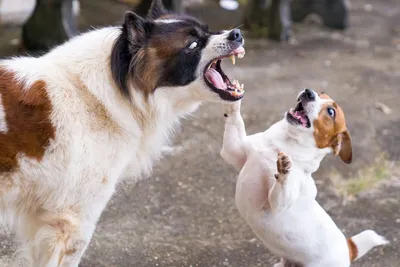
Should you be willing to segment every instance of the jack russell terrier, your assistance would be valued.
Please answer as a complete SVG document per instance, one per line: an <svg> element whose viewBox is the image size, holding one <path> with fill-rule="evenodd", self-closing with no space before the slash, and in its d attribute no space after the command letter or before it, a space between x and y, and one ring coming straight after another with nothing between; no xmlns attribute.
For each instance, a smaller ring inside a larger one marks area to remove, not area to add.
<svg viewBox="0 0 400 267"><path fill-rule="evenodd" d="M318 94L307 88L299 94L296 107L287 112L284 118L264 132L248 136L246 135L244 122L240 114L240 101L228 106L223 144L221 155L225 161L232 165L240 171L236 186L235 201L240 214L269 250L281 258L281 262L273 266L278 267L347 267L355 260L361 257L375 246L387 244L388 240L371 230L367 230L348 239L344 235L316 200L317 188L311 175L316 171L325 155L332 152L348 164L352 162L352 151L351 138L346 126L344 113L337 103L324 93Z"/></svg>

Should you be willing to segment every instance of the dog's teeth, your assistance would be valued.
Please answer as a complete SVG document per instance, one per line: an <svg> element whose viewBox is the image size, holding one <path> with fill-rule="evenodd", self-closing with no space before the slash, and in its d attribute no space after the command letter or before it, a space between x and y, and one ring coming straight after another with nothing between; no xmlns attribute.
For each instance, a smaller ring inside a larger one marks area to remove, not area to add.
<svg viewBox="0 0 400 267"><path fill-rule="evenodd" d="M241 90L244 91L244 84L241 85Z"/></svg>
<svg viewBox="0 0 400 267"><path fill-rule="evenodd" d="M236 61L235 55L231 55L230 58L232 62L233 65L235 65L235 61Z"/></svg>

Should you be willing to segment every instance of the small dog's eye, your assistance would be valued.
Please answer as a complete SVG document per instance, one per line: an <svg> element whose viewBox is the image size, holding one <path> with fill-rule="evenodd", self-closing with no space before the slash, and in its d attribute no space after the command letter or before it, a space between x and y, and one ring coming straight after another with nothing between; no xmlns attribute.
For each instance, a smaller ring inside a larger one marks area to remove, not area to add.
<svg viewBox="0 0 400 267"><path fill-rule="evenodd" d="M198 45L199 44L195 41L193 42L192 42L188 48L191 49L195 49Z"/></svg>
<svg viewBox="0 0 400 267"><path fill-rule="evenodd" d="M328 108L327 111L329 116L333 118L335 118L335 114L336 116L335 111L333 108Z"/></svg>

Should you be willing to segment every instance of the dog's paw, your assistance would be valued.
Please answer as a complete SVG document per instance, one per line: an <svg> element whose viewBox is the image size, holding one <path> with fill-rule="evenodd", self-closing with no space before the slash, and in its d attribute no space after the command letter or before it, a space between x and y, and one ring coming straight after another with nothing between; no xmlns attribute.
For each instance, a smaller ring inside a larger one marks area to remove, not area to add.
<svg viewBox="0 0 400 267"><path fill-rule="evenodd" d="M225 104L225 114L224 112L225 117L229 117L229 116L234 114L238 112L240 112L241 104L241 100L239 100L230 104Z"/></svg>
<svg viewBox="0 0 400 267"><path fill-rule="evenodd" d="M292 166L292 161L290 157L283 152L281 152L278 154L277 165L278 174L287 176Z"/></svg>

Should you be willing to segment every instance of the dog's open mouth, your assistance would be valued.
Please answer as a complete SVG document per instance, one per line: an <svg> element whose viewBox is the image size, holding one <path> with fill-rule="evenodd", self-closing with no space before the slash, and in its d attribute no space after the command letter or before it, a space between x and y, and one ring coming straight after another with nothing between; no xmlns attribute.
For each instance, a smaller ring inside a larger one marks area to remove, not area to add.
<svg viewBox="0 0 400 267"><path fill-rule="evenodd" d="M290 111L288 111L286 116L288 121L292 124L299 125L304 126L302 127L310 128L311 126L311 124L309 119L303 106L302 101L299 101L296 106L295 108L291 108Z"/></svg>
<svg viewBox="0 0 400 267"><path fill-rule="evenodd" d="M223 71L221 67L221 63L222 59L226 58L230 58L233 65L235 65L236 57L243 58L245 54L245 49L241 46L228 54L214 59L206 66L204 73L204 79L207 85L215 92L219 95L221 99L228 101L236 101L242 98L244 93L244 84L240 85L240 83L236 80L231 81L227 75Z"/></svg>

